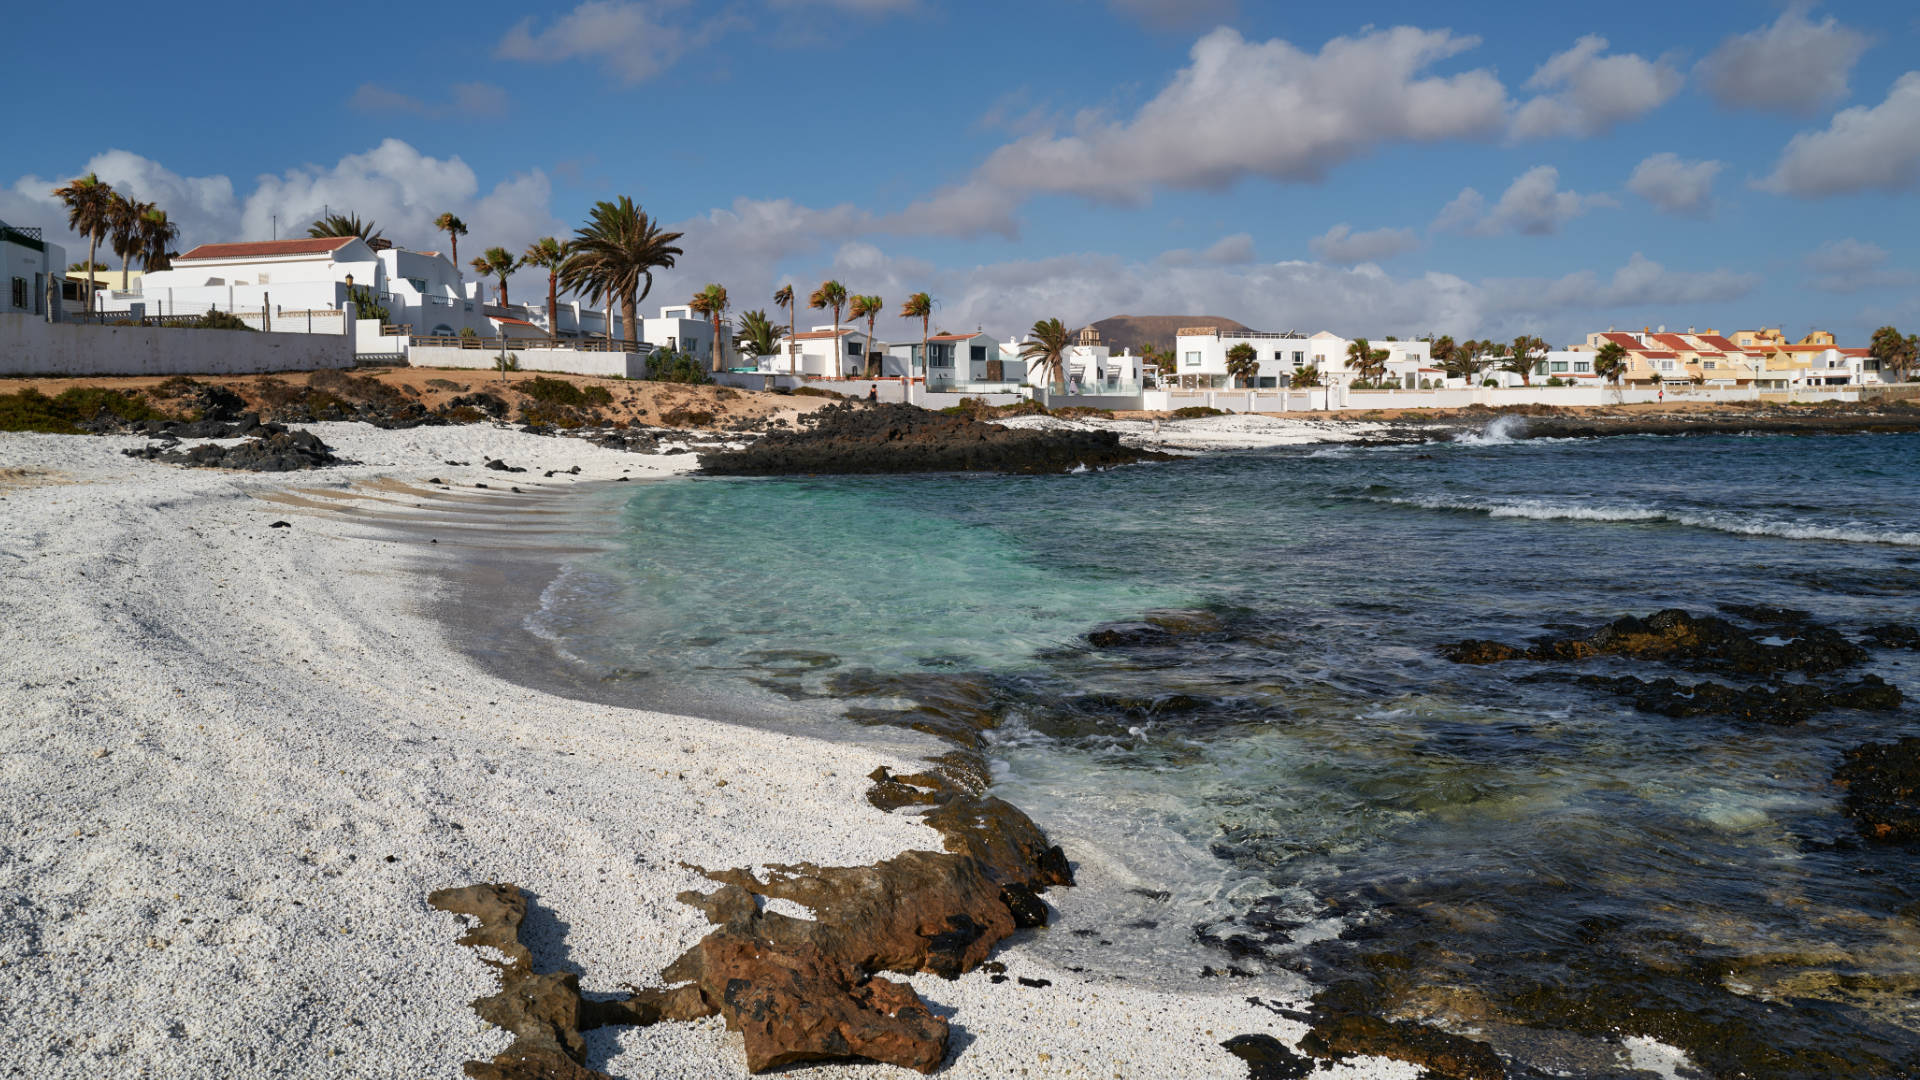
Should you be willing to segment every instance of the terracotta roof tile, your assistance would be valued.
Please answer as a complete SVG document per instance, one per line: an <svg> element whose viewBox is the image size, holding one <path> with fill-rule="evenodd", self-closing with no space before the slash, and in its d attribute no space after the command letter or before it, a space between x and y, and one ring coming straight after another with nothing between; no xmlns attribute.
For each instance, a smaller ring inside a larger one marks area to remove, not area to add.
<svg viewBox="0 0 1920 1080"><path fill-rule="evenodd" d="M488 317L492 321L500 323L524 326L534 326L535 324L527 320L508 316L496 315L489 314Z"/></svg>
<svg viewBox="0 0 1920 1080"><path fill-rule="evenodd" d="M174 262L331 253L355 241L358 237L333 237L329 238L304 238L274 241L213 244L202 244L175 258Z"/></svg>
<svg viewBox="0 0 1920 1080"><path fill-rule="evenodd" d="M1631 351L1641 350L1645 348L1633 335L1621 332L1608 332L1601 335L1604 340L1621 346Z"/></svg>
<svg viewBox="0 0 1920 1080"><path fill-rule="evenodd" d="M852 333L854 329L850 327L843 327L837 333L831 330L802 332L792 335L795 340L827 339Z"/></svg>

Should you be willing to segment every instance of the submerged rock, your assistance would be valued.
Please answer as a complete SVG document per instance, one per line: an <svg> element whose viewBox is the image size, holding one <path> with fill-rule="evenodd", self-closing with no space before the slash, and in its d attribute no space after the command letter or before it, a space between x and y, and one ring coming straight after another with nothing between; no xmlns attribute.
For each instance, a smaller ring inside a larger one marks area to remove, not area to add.
<svg viewBox="0 0 1920 1080"><path fill-rule="evenodd" d="M1540 661L1578 661L1607 655L1657 661L1694 671L1730 671L1754 676L1791 672L1820 675L1860 664L1868 657L1865 650L1830 627L1806 620L1805 613L1776 609L1744 609L1769 613L1774 617L1754 630L1717 616L1694 616L1683 610L1668 609L1643 619L1630 616L1616 620L1587 635L1543 638L1524 648L1493 641L1470 639L1439 647L1440 656L1460 664L1489 664L1521 659Z"/></svg>
<svg viewBox="0 0 1920 1080"><path fill-rule="evenodd" d="M1630 698L1637 709L1671 717L1717 716L1782 726L1799 724L1826 710L1845 708L1880 711L1896 710L1904 700L1900 690L1872 674L1857 681L1833 686L1811 683L1788 683L1772 686L1735 687L1711 682L1684 684L1670 678L1644 680L1629 676L1614 678L1586 676L1576 680L1583 685L1605 688Z"/></svg>
<svg viewBox="0 0 1920 1080"><path fill-rule="evenodd" d="M1834 782L1846 790L1844 806L1864 838L1882 843L1920 844L1920 737L1905 737L1893 743L1867 743L1846 752L1842 763L1833 773Z"/></svg>
<svg viewBox="0 0 1920 1080"><path fill-rule="evenodd" d="M702 453L701 470L718 475L848 474L972 471L1015 473L1057 473L1168 458L1162 453L1122 446L1117 433L1098 431L1047 431L1011 429L968 416L937 413L906 405L861 405L851 403L826 407L810 415L810 427L794 431L775 431L747 448Z"/></svg>
<svg viewBox="0 0 1920 1080"><path fill-rule="evenodd" d="M1410 1021L1391 1021L1367 1014L1349 1013L1320 1017L1301 1042L1301 1049L1317 1057L1338 1061L1358 1055L1383 1056L1419 1064L1430 1074L1448 1080L1504 1080L1506 1073L1501 1059L1489 1044Z"/></svg>

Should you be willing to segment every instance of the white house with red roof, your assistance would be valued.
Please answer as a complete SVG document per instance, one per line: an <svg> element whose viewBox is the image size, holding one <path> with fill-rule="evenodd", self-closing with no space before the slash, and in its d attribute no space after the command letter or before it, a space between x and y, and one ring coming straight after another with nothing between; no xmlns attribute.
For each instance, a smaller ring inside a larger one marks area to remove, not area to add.
<svg viewBox="0 0 1920 1080"><path fill-rule="evenodd" d="M871 340L865 332L843 323L837 330L830 324L818 326L781 338L775 356L763 359L776 372L787 372L797 362L799 373L819 377L856 377L864 373Z"/></svg>

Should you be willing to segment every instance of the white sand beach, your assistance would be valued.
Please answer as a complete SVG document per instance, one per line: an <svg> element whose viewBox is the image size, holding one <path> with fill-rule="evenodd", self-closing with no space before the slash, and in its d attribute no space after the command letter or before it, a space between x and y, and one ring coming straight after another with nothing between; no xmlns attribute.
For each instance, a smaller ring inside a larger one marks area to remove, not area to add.
<svg viewBox="0 0 1920 1080"><path fill-rule="evenodd" d="M635 456L486 425L393 431L338 423L313 429L357 465L276 476L193 469L121 456L141 438L0 435L0 1077L452 1077L507 1044L468 1007L495 984L474 950L456 944L462 920L427 907L428 891L489 881L517 883L534 898L526 935L540 967L576 970L590 993L648 984L708 927L675 893L711 885L682 865L863 864L940 841L907 813L883 814L863 798L875 767L909 770L939 746L880 728L860 747L719 722L583 703L524 688L481 668L428 613L473 521L502 522L580 482L657 478L693 466L693 455ZM1175 996L1050 968L1015 939L997 955L1013 974L1050 980L1050 987L914 976L916 989L955 1029L944 1076L1243 1077L1247 1067L1218 1046L1230 1035L1269 1032L1292 1046L1305 1026L1249 1002L1245 985ZM588 1065L616 1078L742 1076L740 1043L718 1020L592 1032ZM1365 1058L1318 1075L1412 1077L1413 1065ZM892 1066L815 1065L808 1076L910 1077ZM1099 916L1057 889L1058 933ZM489 456L529 469L512 475L479 468Z"/></svg>

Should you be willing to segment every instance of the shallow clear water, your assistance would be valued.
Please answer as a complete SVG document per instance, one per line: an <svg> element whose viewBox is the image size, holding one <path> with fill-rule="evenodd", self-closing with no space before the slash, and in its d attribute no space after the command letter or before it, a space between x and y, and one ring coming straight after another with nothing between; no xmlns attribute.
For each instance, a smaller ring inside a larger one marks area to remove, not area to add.
<svg viewBox="0 0 1920 1080"><path fill-rule="evenodd" d="M646 485L624 500L611 553L575 564L549 591L533 625L590 672L699 685L756 709L840 709L856 684L899 705L958 697L990 704L998 785L1080 859L1143 891L1114 893L1109 946L1080 958L1097 972L1177 980L1232 969L1255 984L1293 969L1385 1013L1483 1033L1528 1072L1594 1075L1577 1052L1582 1039L1644 1034L1679 1044L1713 1074L1788 1076L1828 1070L1831 1054L1920 1068L1920 877L1909 854L1861 848L1828 780L1843 748L1920 731L1920 711L1831 713L1792 729L1650 715L1590 688L1531 678L1541 665L1454 666L1434 655L1437 644L1470 636L1514 641L1664 608L1746 603L1802 608L1841 628L1920 619L1920 437L1638 439L1509 442L1497 435L1472 442L1389 448L1307 448L1237 453L1080 476L692 480ZM1086 632L1159 609L1204 613L1213 630L1156 648L1091 649ZM1920 655L1876 651L1866 669L1920 694ZM1667 675L1604 662L1581 671Z"/></svg>

